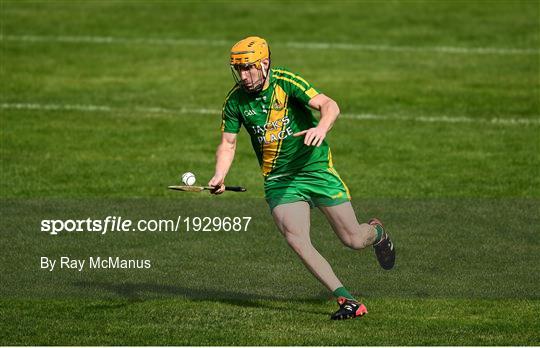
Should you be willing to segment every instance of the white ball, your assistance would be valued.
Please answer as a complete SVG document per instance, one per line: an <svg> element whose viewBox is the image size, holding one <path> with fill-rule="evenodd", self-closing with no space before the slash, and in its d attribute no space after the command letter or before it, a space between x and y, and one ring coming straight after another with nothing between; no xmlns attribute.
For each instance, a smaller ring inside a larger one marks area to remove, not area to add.
<svg viewBox="0 0 540 348"><path fill-rule="evenodd" d="M196 180L196 178L194 174L190 172L187 172L182 175L182 182L186 185L191 186L195 184Z"/></svg>

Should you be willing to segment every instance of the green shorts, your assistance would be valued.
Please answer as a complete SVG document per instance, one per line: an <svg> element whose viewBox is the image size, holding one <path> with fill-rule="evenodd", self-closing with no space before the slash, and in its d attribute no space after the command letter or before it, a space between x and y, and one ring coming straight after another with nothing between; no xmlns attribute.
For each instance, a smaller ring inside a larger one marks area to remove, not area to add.
<svg viewBox="0 0 540 348"><path fill-rule="evenodd" d="M265 181L265 198L270 207L270 210L281 204L291 203L299 201L305 201L309 203L311 208L321 206L334 206L351 200L349 191L346 185L339 176L337 172L334 168L328 168L315 171L304 172L300 172L289 175L272 177Z"/></svg>

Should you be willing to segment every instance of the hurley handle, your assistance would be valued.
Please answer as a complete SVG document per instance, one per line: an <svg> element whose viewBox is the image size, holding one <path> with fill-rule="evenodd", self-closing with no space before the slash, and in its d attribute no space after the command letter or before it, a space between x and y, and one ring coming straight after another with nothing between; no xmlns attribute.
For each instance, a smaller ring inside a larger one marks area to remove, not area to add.
<svg viewBox="0 0 540 348"><path fill-rule="evenodd" d="M247 190L246 188L239 186L225 186L225 190L227 191L242 192L246 192Z"/></svg>

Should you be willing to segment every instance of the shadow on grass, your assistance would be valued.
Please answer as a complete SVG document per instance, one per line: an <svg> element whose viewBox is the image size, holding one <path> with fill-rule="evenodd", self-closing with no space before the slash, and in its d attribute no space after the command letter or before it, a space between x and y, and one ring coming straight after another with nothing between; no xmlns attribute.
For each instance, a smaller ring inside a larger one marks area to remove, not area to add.
<svg viewBox="0 0 540 348"><path fill-rule="evenodd" d="M280 297L211 289L195 289L173 285L169 285L145 283L125 283L89 282L77 282L73 285L84 288L92 288L108 291L128 301L124 303L105 304L105 303L92 305L93 308L115 308L127 306L134 303L143 302L149 299L155 299L156 297L151 295L164 296L178 296L197 301L209 301L244 307L255 308L263 308L282 311L291 311L291 306L285 304L285 302L295 304L294 309L295 312L329 315L328 312L320 311L307 308L301 304L308 305L325 303L329 298L327 294L322 294L306 299L284 299ZM262 301L271 301L283 303L283 305L267 303Z"/></svg>

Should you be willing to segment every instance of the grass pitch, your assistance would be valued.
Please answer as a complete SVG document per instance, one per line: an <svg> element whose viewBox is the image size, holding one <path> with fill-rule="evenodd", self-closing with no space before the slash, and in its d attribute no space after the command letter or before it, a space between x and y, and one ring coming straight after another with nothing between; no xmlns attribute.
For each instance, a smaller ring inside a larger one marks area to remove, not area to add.
<svg viewBox="0 0 540 348"><path fill-rule="evenodd" d="M458 2L341 2L337 3L273 2L251 3L127 2L1 2L1 219L2 271L0 316L7 319L0 328L0 345L163 345L540 345L540 294L537 277L540 261L540 132L539 3L534 1ZM396 269L386 273L379 268L370 249L356 253L342 247L321 215L313 211L312 241L328 259L346 286L367 304L369 314L362 319L335 323L327 320L335 305L326 291L306 271L274 227L263 198L262 180L245 131L240 136L237 155L227 183L249 187L249 192L218 197L170 192L165 187L176 183L181 172L194 171L203 185L213 172L215 146L219 140L220 107L232 81L227 64L227 51L238 38L255 33L269 39L274 64L290 67L339 102L343 115L328 136L338 171L350 187L358 217L380 216L391 229L398 253ZM109 215L153 219L181 216L253 216L247 232L214 232L110 233L103 236L89 233L49 235L39 231L41 219L103 218ZM40 270L39 257L70 257L109 256L152 259L151 270Z"/></svg>

